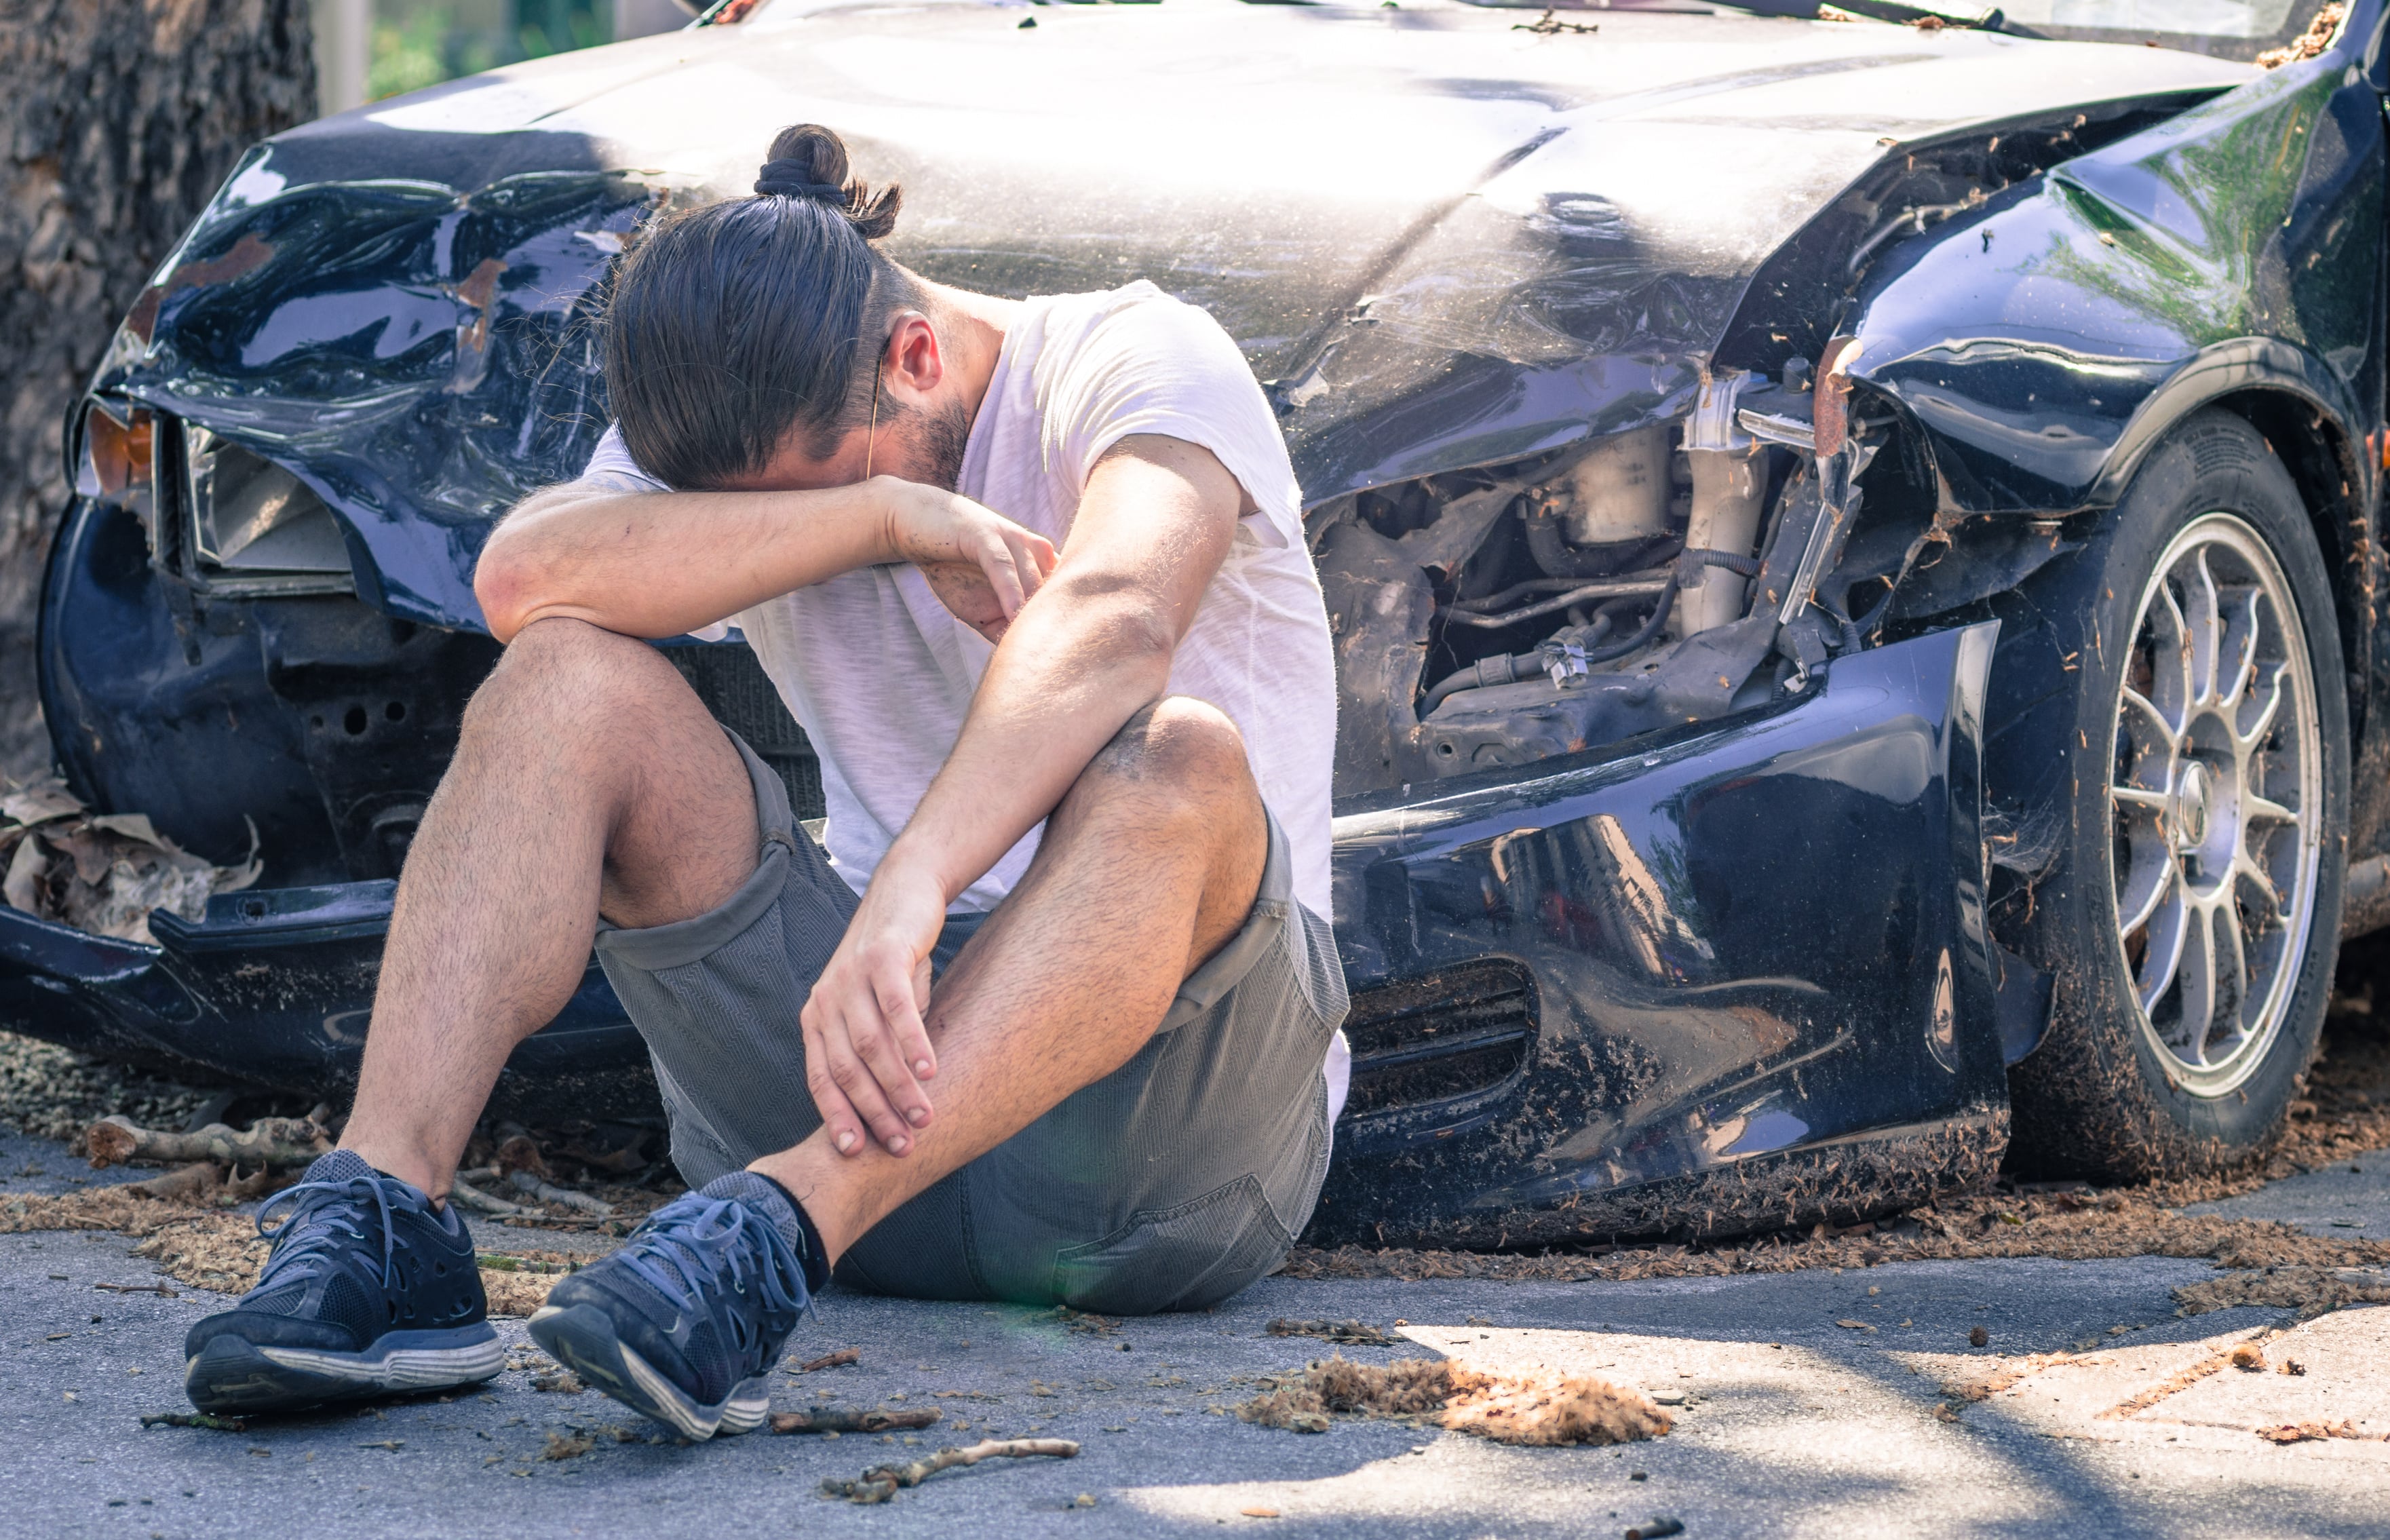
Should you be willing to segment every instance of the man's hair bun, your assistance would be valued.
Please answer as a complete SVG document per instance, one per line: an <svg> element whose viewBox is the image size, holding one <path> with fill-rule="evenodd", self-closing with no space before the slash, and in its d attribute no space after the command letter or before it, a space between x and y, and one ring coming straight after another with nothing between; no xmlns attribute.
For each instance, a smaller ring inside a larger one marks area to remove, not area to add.
<svg viewBox="0 0 2390 1540"><path fill-rule="evenodd" d="M782 130L772 142L768 158L752 187L756 195L797 198L817 202L841 212L866 239L878 239L892 232L901 203L901 188L892 184L874 192L862 179L849 179L847 148L836 132L819 124L799 124Z"/></svg>

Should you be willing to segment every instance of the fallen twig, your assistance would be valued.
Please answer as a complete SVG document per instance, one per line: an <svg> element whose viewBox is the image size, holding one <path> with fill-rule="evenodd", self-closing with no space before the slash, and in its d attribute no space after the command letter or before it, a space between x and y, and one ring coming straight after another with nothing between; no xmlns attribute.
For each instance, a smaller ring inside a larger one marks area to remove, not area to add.
<svg viewBox="0 0 2390 1540"><path fill-rule="evenodd" d="M122 1115L110 1115L92 1124L84 1133L84 1144L94 1170L138 1160L163 1162L207 1161L230 1164L251 1163L303 1167L332 1148L322 1127L302 1119L263 1117L243 1131L218 1123L193 1132L180 1133L144 1129Z"/></svg>
<svg viewBox="0 0 2390 1540"><path fill-rule="evenodd" d="M802 1364L795 1372L807 1373L835 1367L851 1366L859 1362L861 1355L859 1348L847 1347Z"/></svg>
<svg viewBox="0 0 2390 1540"><path fill-rule="evenodd" d="M125 1285L102 1281L94 1283L95 1290L122 1294L138 1293L151 1293L165 1299L175 1299L179 1297L175 1291L163 1284L139 1285Z"/></svg>
<svg viewBox="0 0 2390 1540"><path fill-rule="evenodd" d="M966 1448L943 1448L934 1455L899 1466L880 1466L867 1469L858 1480L826 1479L823 1483L824 1494L864 1505L890 1501L900 1488L916 1486L941 1470L958 1467L967 1468L990 1458L1045 1457L1073 1458L1081 1451L1077 1442L1061 1439L986 1440Z"/></svg>
<svg viewBox="0 0 2390 1540"><path fill-rule="evenodd" d="M451 1180L450 1196L474 1211L495 1215L521 1214L527 1211L521 1206L492 1196L469 1184L460 1174Z"/></svg>
<svg viewBox="0 0 2390 1540"><path fill-rule="evenodd" d="M194 1428L230 1432L243 1432L249 1425L244 1418L221 1417L205 1413L171 1412L162 1414L144 1414L138 1419L144 1428L161 1426Z"/></svg>
<svg viewBox="0 0 2390 1540"><path fill-rule="evenodd" d="M617 1213L614 1206L583 1193L555 1186L541 1179L530 1170L518 1169L509 1173L508 1181L517 1191L529 1195L543 1202L574 1209L600 1218L611 1218Z"/></svg>
<svg viewBox="0 0 2390 1540"><path fill-rule="evenodd" d="M802 1412L774 1413L768 1421L773 1433L873 1432L926 1428L938 1422L944 1414L936 1409L903 1410L866 1409L817 1406Z"/></svg>

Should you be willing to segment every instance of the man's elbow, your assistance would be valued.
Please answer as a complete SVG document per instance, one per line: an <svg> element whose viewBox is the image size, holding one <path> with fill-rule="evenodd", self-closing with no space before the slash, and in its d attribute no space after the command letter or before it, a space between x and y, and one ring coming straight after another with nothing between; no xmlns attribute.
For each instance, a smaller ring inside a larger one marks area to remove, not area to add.
<svg viewBox="0 0 2390 1540"><path fill-rule="evenodd" d="M474 593L487 628L494 638L502 643L509 642L526 622L528 607L522 597L526 586L509 562L493 559L486 550L475 570Z"/></svg>
<svg viewBox="0 0 2390 1540"><path fill-rule="evenodd" d="M533 618L540 601L538 565L532 558L516 520L511 518L495 530L478 558L473 579L474 594L491 635L501 643L508 642Z"/></svg>

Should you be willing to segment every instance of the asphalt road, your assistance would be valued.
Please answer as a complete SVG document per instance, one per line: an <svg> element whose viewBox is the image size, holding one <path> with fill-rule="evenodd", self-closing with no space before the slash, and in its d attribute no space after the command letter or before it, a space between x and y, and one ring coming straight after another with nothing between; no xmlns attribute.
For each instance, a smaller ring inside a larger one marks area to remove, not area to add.
<svg viewBox="0 0 2390 1540"><path fill-rule="evenodd" d="M121 1237L53 1232L0 1237L0 1534L256 1536L869 1534L1193 1535L1227 1533L1480 1537L1535 1534L1615 1534L1654 1514L1680 1518L1688 1536L2064 1534L2165 1536L2380 1535L2390 1505L2390 1309L2350 1310L2296 1327L2287 1312L2244 1308L2178 1319L2167 1290L2207 1275L2206 1264L2165 1259L1908 1264L1857 1270L1618 1285L1266 1281L1213 1314L1130 1321L1113 1334L1080 1332L1031 1310L829 1296L790 1346L797 1357L857 1346L857 1366L778 1378L775 1405L933 1405L945 1415L915 1449L877 1438L753 1435L684 1447L597 1393L541 1393L514 1367L482 1392L261 1424L243 1433L140 1426L140 1414L180 1409L179 1337L223 1298L178 1287L173 1299L95 1288L155 1281ZM1517 1449L1430 1429L1345 1420L1322 1436L1257 1428L1214 1411L1254 1393L1250 1380L1331 1350L1263 1330L1276 1315L1409 1322L1402 1347L1344 1350L1369 1362L1436 1351L1484 1367L1532 1363L1599 1373L1677 1401L1672 1435L1623 1448ZM2287 1182L2222 1206L2345 1235L2390 1227L2390 1152ZM986 1435L1076 1438L1077 1459L1007 1462L945 1473L879 1508L820 1497L821 1479ZM2115 1346L2037 1371L1944 1421L1941 1384L2097 1336ZM53 1187L80 1172L57 1145L0 1139L7 1191ZM2157 1393L2241 1339L2283 1328L2263 1350L2305 1374L2212 1372ZM2255 1427L2314 1418L2377 1436L2272 1445ZM551 1437L587 1452L550 1460Z"/></svg>

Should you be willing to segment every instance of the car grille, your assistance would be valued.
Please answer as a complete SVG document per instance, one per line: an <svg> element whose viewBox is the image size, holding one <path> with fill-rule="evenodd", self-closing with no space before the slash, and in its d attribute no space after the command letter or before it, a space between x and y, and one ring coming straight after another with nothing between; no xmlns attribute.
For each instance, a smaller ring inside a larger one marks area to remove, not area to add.
<svg viewBox="0 0 2390 1540"><path fill-rule="evenodd" d="M782 777L798 821L817 820L827 815L818 761L809 742L750 648L740 641L710 645L672 647L662 649L717 720L736 734Z"/></svg>
<svg viewBox="0 0 2390 1540"><path fill-rule="evenodd" d="M1346 1119L1375 1119L1432 1135L1439 1111L1470 1117L1489 1096L1506 1090L1522 1075L1532 1056L1537 1028L1534 982L1527 969L1512 961L1494 959L1441 970L1427 977L1365 992L1355 998L1344 1028L1355 1057Z"/></svg>

